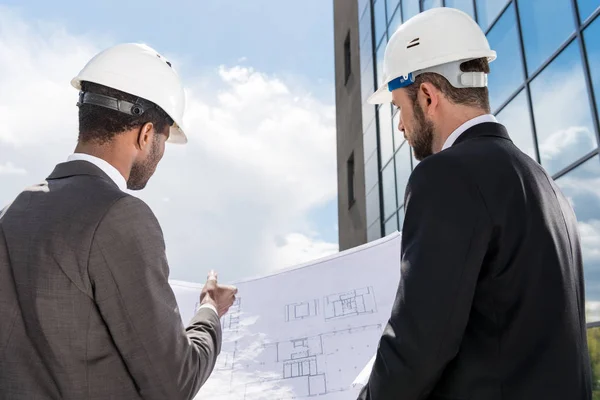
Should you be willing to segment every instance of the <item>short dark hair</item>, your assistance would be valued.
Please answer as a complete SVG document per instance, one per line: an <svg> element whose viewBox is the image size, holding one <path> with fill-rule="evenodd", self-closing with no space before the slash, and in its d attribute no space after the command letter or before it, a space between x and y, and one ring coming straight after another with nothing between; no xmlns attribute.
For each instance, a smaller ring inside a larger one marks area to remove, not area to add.
<svg viewBox="0 0 600 400"><path fill-rule="evenodd" d="M427 82L432 84L439 90L452 102L456 104L466 105L480 108L490 113L489 94L487 87L477 88L457 88L451 85L447 79L441 75L434 73L424 73L417 76L413 84L407 87L409 96L414 103L416 101L419 88L421 84ZM470 60L463 63L459 66L462 72L483 72L487 74L490 70L487 58L481 58Z"/></svg>
<svg viewBox="0 0 600 400"><path fill-rule="evenodd" d="M140 127L149 122L154 125L155 132L160 133L164 133L167 127L171 124L171 120L167 114L157 105L146 110L143 114L138 116L130 115L114 110L92 104L81 104L79 107L79 142L95 142L99 144L107 143L117 135L128 130ZM138 97L106 86L86 81L82 82L82 91L99 94L134 103Z"/></svg>

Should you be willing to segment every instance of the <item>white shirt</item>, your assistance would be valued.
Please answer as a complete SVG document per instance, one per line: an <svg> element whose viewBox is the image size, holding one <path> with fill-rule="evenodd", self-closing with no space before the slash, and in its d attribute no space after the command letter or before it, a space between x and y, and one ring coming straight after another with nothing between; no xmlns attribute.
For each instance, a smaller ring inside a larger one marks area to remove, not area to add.
<svg viewBox="0 0 600 400"><path fill-rule="evenodd" d="M90 155L82 153L74 153L68 157L67 161L71 161L80 160L87 161L95 165L108 175L122 191L125 191L127 187L126 180L116 168L106 161L100 158Z"/></svg>
<svg viewBox="0 0 600 400"><path fill-rule="evenodd" d="M127 188L126 180L116 168L106 161L100 158L90 155L82 153L75 153L70 155L67 159L67 161L83 160L91 163L95 165L99 168L105 173L116 183L120 190L125 191ZM216 308L213 305L205 303L197 309L208 308L214 311L218 315Z"/></svg>
<svg viewBox="0 0 600 400"><path fill-rule="evenodd" d="M444 150L452 146L458 138L463 133L468 129L478 124L489 122L497 122L496 118L491 114L486 114L474 118L465 122L454 131L446 140L442 148Z"/></svg>

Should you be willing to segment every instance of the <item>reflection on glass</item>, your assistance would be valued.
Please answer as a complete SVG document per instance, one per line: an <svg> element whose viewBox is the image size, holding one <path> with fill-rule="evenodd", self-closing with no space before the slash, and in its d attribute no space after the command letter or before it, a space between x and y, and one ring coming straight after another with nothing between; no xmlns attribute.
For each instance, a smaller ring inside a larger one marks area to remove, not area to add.
<svg viewBox="0 0 600 400"><path fill-rule="evenodd" d="M523 89L507 106L503 108L501 112L497 114L497 120L506 127L513 142L520 150L529 155L532 159L537 160L530 116L528 109L528 104L527 93Z"/></svg>
<svg viewBox="0 0 600 400"><path fill-rule="evenodd" d="M388 23L392 18L396 10L396 9L399 5L400 1L398 0L386 0L387 9L387 13Z"/></svg>
<svg viewBox="0 0 600 400"><path fill-rule="evenodd" d="M367 225L369 226L380 217L380 206L379 185L375 185L367 195L366 198L366 215Z"/></svg>
<svg viewBox="0 0 600 400"><path fill-rule="evenodd" d="M597 147L584 75L577 41L575 39L531 84L531 93L540 155L542 164L552 175L559 171Z"/></svg>
<svg viewBox="0 0 600 400"><path fill-rule="evenodd" d="M575 29L572 9L571 0L552 0L552 6L550 7L547 0L518 1L519 12L526 56L526 63L529 75L538 69L545 60L553 54Z"/></svg>
<svg viewBox="0 0 600 400"><path fill-rule="evenodd" d="M596 101L596 107L600 113L600 68L597 66L600 66L600 17L597 17L586 29L583 34L588 58L588 64L592 80Z"/></svg>
<svg viewBox="0 0 600 400"><path fill-rule="evenodd" d="M382 183L384 218L388 217L397 209L396 196L395 184L394 163L392 160L389 164L385 166L382 172Z"/></svg>
<svg viewBox="0 0 600 400"><path fill-rule="evenodd" d="M374 105L370 104L365 101L363 104L362 111L363 133L366 132L366 131L370 124L374 121L376 109Z"/></svg>
<svg viewBox="0 0 600 400"><path fill-rule="evenodd" d="M401 13L400 8L397 8L395 13L392 17L388 27L388 37L391 37L402 23L401 17Z"/></svg>
<svg viewBox="0 0 600 400"><path fill-rule="evenodd" d="M393 142L391 107L389 104L382 104L379 109L379 142L382 164L386 164L388 160L392 157L394 151Z"/></svg>
<svg viewBox="0 0 600 400"><path fill-rule="evenodd" d="M358 13L359 17L362 16L366 9L371 7L367 7L367 6L370 2L370 0L358 0Z"/></svg>
<svg viewBox="0 0 600 400"><path fill-rule="evenodd" d="M398 230L398 219L396 214L395 214L386 221L384 225L385 235L388 235Z"/></svg>
<svg viewBox="0 0 600 400"><path fill-rule="evenodd" d="M377 1L374 5L374 19L375 43L378 44L386 32L387 23L386 18L385 1Z"/></svg>
<svg viewBox="0 0 600 400"><path fill-rule="evenodd" d="M472 0L445 0L445 6L448 7L460 9L462 11L468 14L473 18L474 18L473 2Z"/></svg>
<svg viewBox="0 0 600 400"><path fill-rule="evenodd" d="M362 74L369 73L373 76L373 70L372 72L373 64L373 59L371 41L368 37L360 46L360 58L361 78L362 80Z"/></svg>
<svg viewBox="0 0 600 400"><path fill-rule="evenodd" d="M365 13L360 17L359 24L359 34L361 44L366 40L371 38L371 8L367 6ZM369 45L371 46L371 41L369 41Z"/></svg>
<svg viewBox="0 0 600 400"><path fill-rule="evenodd" d="M400 150L396 154L395 158L396 162L396 174L397 200L399 205L403 205L404 201L405 191L408 180L411 174L411 166L410 151L408 143L405 142Z"/></svg>
<svg viewBox="0 0 600 400"><path fill-rule="evenodd" d="M377 87L381 86L384 80L383 73L383 65L386 45L385 41L384 43L383 41L377 50L376 56L377 78L376 76L377 82Z"/></svg>
<svg viewBox="0 0 600 400"><path fill-rule="evenodd" d="M440 0L423 0L423 11L436 7L442 7L442 1Z"/></svg>
<svg viewBox="0 0 600 400"><path fill-rule="evenodd" d="M411 147L411 153L412 167L413 171L419 163L421 161L419 161L414 157L414 153Z"/></svg>
<svg viewBox="0 0 600 400"><path fill-rule="evenodd" d="M398 212L398 219L399 227L399 231L402 231L404 222L405 212L404 208L402 207Z"/></svg>
<svg viewBox="0 0 600 400"><path fill-rule="evenodd" d="M580 21L583 22L600 6L600 0L578 0L578 6Z"/></svg>
<svg viewBox="0 0 600 400"><path fill-rule="evenodd" d="M516 16L514 6L512 3L503 14L498 21L487 35L491 48L497 52L497 59L490 64L490 73L488 79L488 85L490 96L490 103L492 111L496 110L524 81L524 75L516 22Z"/></svg>
<svg viewBox="0 0 600 400"><path fill-rule="evenodd" d="M480 26L485 32L500 13L505 5L507 4L508 0L476 0L476 5L478 20ZM529 1L536 1L534 0L526 0Z"/></svg>
<svg viewBox="0 0 600 400"><path fill-rule="evenodd" d="M377 153L373 152L366 161L365 166L365 187L367 193L377 184L378 180L378 162Z"/></svg>
<svg viewBox="0 0 600 400"><path fill-rule="evenodd" d="M378 239L381 238L381 232L380 221L378 218L367 230L367 241L370 242Z"/></svg>
<svg viewBox="0 0 600 400"><path fill-rule="evenodd" d="M368 127L364 134L363 141L363 151L364 159L366 160L376 151L377 147L377 138L376 134L377 130L375 122L373 120L372 124Z"/></svg>
<svg viewBox="0 0 600 400"><path fill-rule="evenodd" d="M412 17L416 15L420 12L419 7L419 0L403 0L401 4L402 4L402 17L405 22Z"/></svg>
<svg viewBox="0 0 600 400"><path fill-rule="evenodd" d="M600 321L600 187L600 158L596 155L576 169L561 177L556 182L575 210L579 226L584 267L584 274L586 290L586 306L587 322Z"/></svg>
<svg viewBox="0 0 600 400"><path fill-rule="evenodd" d="M398 128L399 124L399 118L400 114L397 108L393 107L395 113L392 122L393 139L394 143L394 151L398 149L402 144L404 139L403 138Z"/></svg>
<svg viewBox="0 0 600 400"><path fill-rule="evenodd" d="M361 95L363 103L371 95L372 95L375 89L375 84L374 75L372 69L372 65L370 61L364 71L361 74Z"/></svg>
<svg viewBox="0 0 600 400"><path fill-rule="evenodd" d="M404 205L404 194L408 180L412 171L410 165L410 147L406 141L400 150L396 153L396 194L398 197L398 205Z"/></svg>
<svg viewBox="0 0 600 400"><path fill-rule="evenodd" d="M592 328L588 328L587 333L588 351L589 351L592 373L592 400L596 400L600 399L600 327L596 327Z"/></svg>

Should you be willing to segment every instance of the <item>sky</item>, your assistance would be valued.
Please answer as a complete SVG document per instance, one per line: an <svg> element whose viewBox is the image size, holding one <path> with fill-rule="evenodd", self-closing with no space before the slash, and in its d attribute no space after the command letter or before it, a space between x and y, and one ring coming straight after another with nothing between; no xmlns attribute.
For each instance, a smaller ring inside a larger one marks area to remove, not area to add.
<svg viewBox="0 0 600 400"><path fill-rule="evenodd" d="M44 180L57 163L63 162L74 149L77 137L77 91L68 83L95 53L120 42L145 42L168 58L182 77L187 93L186 123L189 142L186 146L169 145L157 171L143 191L131 192L149 204L159 220L164 233L172 279L202 282L210 269L216 269L222 281L235 282L338 252L333 43L333 7L330 1L312 0L293 2L270 0L237 0L172 1L167 8L164 1L89 2L85 11L80 1L0 1L0 208L9 203L24 187Z"/></svg>

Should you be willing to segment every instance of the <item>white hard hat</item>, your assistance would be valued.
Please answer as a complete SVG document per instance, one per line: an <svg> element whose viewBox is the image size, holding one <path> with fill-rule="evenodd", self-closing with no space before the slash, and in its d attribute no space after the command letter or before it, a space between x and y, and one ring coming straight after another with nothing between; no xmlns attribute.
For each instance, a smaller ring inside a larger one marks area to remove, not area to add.
<svg viewBox="0 0 600 400"><path fill-rule="evenodd" d="M442 75L455 87L487 87L487 75L482 72L460 72L460 65L463 61L486 57L489 63L496 58L496 52L491 50L485 34L469 15L457 9L445 7L440 7L428 10L416 15L400 26L387 43L383 63L383 84L368 99L369 104L380 104L392 101L392 90L410 85L419 74L426 72L435 72Z"/></svg>
<svg viewBox="0 0 600 400"><path fill-rule="evenodd" d="M170 129L170 136L168 141L172 143L186 143L187 139L183 127L183 117L185 105L185 93L181 80L169 61L155 50L144 44L128 43L117 45L102 51L92 58L71 82L75 88L81 90L81 81L88 81L122 91L153 103L161 107L174 122ZM135 104L117 100L106 96L81 93L80 102L89 94L90 103L100 105L133 115L143 112L144 104L143 100Z"/></svg>

